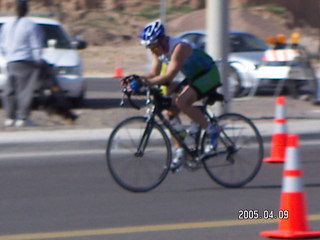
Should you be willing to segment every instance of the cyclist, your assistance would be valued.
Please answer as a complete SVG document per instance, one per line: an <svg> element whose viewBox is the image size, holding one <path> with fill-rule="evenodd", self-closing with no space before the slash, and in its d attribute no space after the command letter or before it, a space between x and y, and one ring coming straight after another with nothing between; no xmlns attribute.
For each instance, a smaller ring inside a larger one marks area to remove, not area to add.
<svg viewBox="0 0 320 240"><path fill-rule="evenodd" d="M212 58L203 51L195 48L185 41L181 39L168 36L163 25L159 19L143 27L140 36L140 43L152 52L152 66L150 72L141 77L144 82L152 85L163 84L167 86L172 97L172 114L177 117L180 111L187 115L190 119L199 124L206 132L210 136L217 135L217 130L215 125L211 124L200 110L192 106L194 102L204 97L214 89L221 85L220 80L219 73L216 65ZM175 158L172 162L178 164L185 158L185 154L181 149L177 149ZM180 71L185 75L186 79L181 83L177 85L173 80ZM167 69L165 73L160 75L163 62L167 64ZM174 93L176 89L181 89L182 85L182 90L177 93ZM127 83L123 83L125 86Z"/></svg>

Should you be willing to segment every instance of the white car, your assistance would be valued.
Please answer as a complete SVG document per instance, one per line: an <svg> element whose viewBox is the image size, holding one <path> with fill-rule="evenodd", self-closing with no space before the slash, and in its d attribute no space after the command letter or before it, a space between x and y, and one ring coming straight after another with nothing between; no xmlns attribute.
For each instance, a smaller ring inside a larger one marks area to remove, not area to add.
<svg viewBox="0 0 320 240"><path fill-rule="evenodd" d="M58 76L57 76L59 84L64 91L67 97L71 98L75 104L80 104L85 95L86 89L86 83L83 77L83 66L81 58L76 49L82 49L86 47L86 43L83 41L73 41L69 35L59 22L52 19L36 17L30 17L34 22L40 26L43 31L44 37L44 42L43 57L48 63L52 64L57 68ZM6 64L4 57L0 55L0 91L2 91L7 77ZM0 17L0 27L6 22L13 17Z"/></svg>
<svg viewBox="0 0 320 240"><path fill-rule="evenodd" d="M257 79L256 75L258 67L261 65L264 53L269 47L265 42L254 35L246 32L230 31L229 35L230 43L230 52L228 58L230 68L229 75L229 80L231 88L230 91L233 96L242 96L248 93L257 83ZM201 49L205 49L206 37L206 32L202 30L192 31L183 33L177 36L194 44Z"/></svg>
<svg viewBox="0 0 320 240"><path fill-rule="evenodd" d="M310 62L309 55L306 50L302 46L298 46L294 48L289 46L278 49L276 48L267 50L263 58L263 64L259 68L257 73L257 77L260 81L259 82L259 86L272 86L276 87L278 94L282 91L284 87L289 90L294 97L298 97L298 92L301 87L307 85L311 86L316 83L316 76L313 68Z"/></svg>

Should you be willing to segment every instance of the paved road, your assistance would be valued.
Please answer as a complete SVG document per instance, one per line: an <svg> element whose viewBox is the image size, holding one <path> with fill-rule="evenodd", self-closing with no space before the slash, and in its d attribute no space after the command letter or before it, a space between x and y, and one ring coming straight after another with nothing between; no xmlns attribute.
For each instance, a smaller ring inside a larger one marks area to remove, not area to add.
<svg viewBox="0 0 320 240"><path fill-rule="evenodd" d="M134 194L123 190L114 183L106 169L104 153L105 141L97 140L84 141L80 139L71 141L71 136L68 141L62 142L49 139L39 142L35 141L31 142L22 140L18 143L0 141L1 146L4 151L0 158L1 203L0 208L0 240L20 239L95 240L172 239L195 239L206 240L215 238L224 240L231 239L265 239L259 236L259 231L277 228L276 220L265 223L260 220L238 220L240 210L278 211L283 164L264 164L257 178L243 189L225 189L212 182L202 170L192 173L185 171L178 174L172 174L155 190L145 194ZM310 222L312 229L320 229L319 178L319 157L318 139L302 141L300 149L301 159L305 172L304 181L306 185L305 190L308 197L308 205L309 213L314 220Z"/></svg>
<svg viewBox="0 0 320 240"><path fill-rule="evenodd" d="M254 239L265 239L259 236L260 230L277 229L276 220L268 223L252 220L238 220L239 210L277 210L279 206L280 189L282 176L282 165L264 164L261 171L255 180L243 189L225 189L212 182L203 171L191 173L185 171L180 174L171 174L160 187L147 194L133 194L123 190L115 184L106 170L104 153L107 136L114 125L126 116L128 108L119 109L110 103L110 99L119 98L119 93L113 90L119 86L116 80L95 79L89 90L89 102L80 120L88 118L78 126L62 127L56 130L46 126L39 128L6 130L0 133L0 180L1 184L0 227L0 240L20 239L92 240L173 239ZM306 185L305 190L307 194L309 214L313 220L310 224L313 229L320 230L319 173L319 108L307 102L288 98L287 107L288 124L290 133L301 134L301 158L305 172L304 181ZM274 98L270 96L259 96L254 98L246 98L237 100L232 103L232 108L253 118L266 140L266 155L273 130L272 121L274 110ZM87 125L95 123L101 111L101 117L107 118L99 126ZM97 104L93 110L87 107L92 103Z"/></svg>

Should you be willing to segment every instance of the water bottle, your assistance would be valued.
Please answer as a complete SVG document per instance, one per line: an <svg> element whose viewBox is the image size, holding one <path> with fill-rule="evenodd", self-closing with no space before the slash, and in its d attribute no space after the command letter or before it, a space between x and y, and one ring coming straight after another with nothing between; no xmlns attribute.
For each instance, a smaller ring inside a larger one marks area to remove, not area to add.
<svg viewBox="0 0 320 240"><path fill-rule="evenodd" d="M218 142L219 134L220 136L220 131L217 125L214 125L215 129L213 130L215 130L212 134L210 138L212 147L216 148Z"/></svg>
<svg viewBox="0 0 320 240"><path fill-rule="evenodd" d="M179 119L178 118L174 118L170 120L171 127L172 125L174 129L178 132L179 136L183 139L185 139L187 135L187 133L184 127L181 123Z"/></svg>
<svg viewBox="0 0 320 240"><path fill-rule="evenodd" d="M198 131L199 127L199 126L196 122L192 121L191 122L191 123L188 129L187 130L187 136L185 140L185 143L190 147L194 147L195 145L196 135Z"/></svg>

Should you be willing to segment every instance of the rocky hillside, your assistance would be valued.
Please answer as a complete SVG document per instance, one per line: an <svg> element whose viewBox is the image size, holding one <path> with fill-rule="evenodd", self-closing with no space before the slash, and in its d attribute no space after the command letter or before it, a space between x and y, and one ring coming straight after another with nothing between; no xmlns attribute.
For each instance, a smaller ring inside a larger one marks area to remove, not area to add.
<svg viewBox="0 0 320 240"><path fill-rule="evenodd" d="M159 17L160 1L156 0L140 1L142 0L68 0L64 1L56 0L30 0L31 12L51 14L66 25L69 30L73 35L80 34L92 45L101 45L106 42L110 42L126 40L130 40L132 35L136 35L135 33L146 21ZM173 16L177 17L194 10L204 8L204 4L205 0L167 0L169 17ZM10 0L0 0L0 11L14 11L14 1Z"/></svg>
<svg viewBox="0 0 320 240"><path fill-rule="evenodd" d="M51 14L55 18L61 21L72 35L82 35L90 47L81 51L85 64L85 75L98 75L113 74L115 63L122 62L125 74L144 72L146 68L146 58L145 51L138 44L137 37L141 29L146 23L159 17L160 7L159 0L63 0L29 0L32 12ZM317 12L319 12L319 0L308 0L308 7L304 7L307 0L230 0L230 10L229 14L230 24L230 29L250 32L262 38L280 33L290 36L291 32L298 31L302 34L302 43L314 53L318 53L319 47L319 24ZM167 0L167 23L170 34L176 34L183 31L205 28L205 0ZM14 11L14 0L0 0L0 10L3 14Z"/></svg>
<svg viewBox="0 0 320 240"><path fill-rule="evenodd" d="M269 6L269 9L277 12L281 14L282 13L287 10L293 14L294 18L293 24L298 25L302 25L307 24L311 26L311 27L315 27L319 28L320 24L319 18L320 8L320 4L318 0L275 0L243 0L241 3L248 6L265 5Z"/></svg>
<svg viewBox="0 0 320 240"><path fill-rule="evenodd" d="M58 0L30 0L31 12L51 13L64 24L73 35L82 35L88 42L92 46L102 46L110 43L115 44L129 41L135 38L141 27L147 22L159 17L160 5L159 0L71 0L62 1ZM263 38L271 34L276 34L280 31L290 34L293 30L307 29L307 34L312 35L319 34L311 28L319 27L318 14L320 6L318 0L308 0L308 7L305 7L305 0L230 0L230 16L231 28L242 30L250 31ZM199 14L199 10L204 9L206 0L166 0L167 6L167 18L173 33L186 30L204 27L204 23L205 11ZM14 11L14 0L0 0L0 11ZM193 11L196 18L189 18Z"/></svg>

